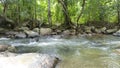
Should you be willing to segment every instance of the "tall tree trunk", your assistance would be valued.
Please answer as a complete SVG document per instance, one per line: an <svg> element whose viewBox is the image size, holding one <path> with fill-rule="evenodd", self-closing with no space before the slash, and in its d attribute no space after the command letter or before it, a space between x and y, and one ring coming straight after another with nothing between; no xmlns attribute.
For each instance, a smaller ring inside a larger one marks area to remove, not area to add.
<svg viewBox="0 0 120 68"><path fill-rule="evenodd" d="M6 13L8 5L7 2L7 0L6 0L3 5L3 16L6 17Z"/></svg>
<svg viewBox="0 0 120 68"><path fill-rule="evenodd" d="M78 30L79 26L78 23L83 13L85 5L85 1L87 0L83 0L82 7L81 11L77 19L76 32L76 34L78 34Z"/></svg>
<svg viewBox="0 0 120 68"><path fill-rule="evenodd" d="M52 0L48 0L48 22L50 26L52 26L52 22L51 15L51 6L50 1Z"/></svg>
<svg viewBox="0 0 120 68"><path fill-rule="evenodd" d="M63 8L64 20L64 25L68 27L68 28L72 28L71 27L73 24L69 15L68 9L67 6L67 0L59 0L59 1L61 4Z"/></svg>

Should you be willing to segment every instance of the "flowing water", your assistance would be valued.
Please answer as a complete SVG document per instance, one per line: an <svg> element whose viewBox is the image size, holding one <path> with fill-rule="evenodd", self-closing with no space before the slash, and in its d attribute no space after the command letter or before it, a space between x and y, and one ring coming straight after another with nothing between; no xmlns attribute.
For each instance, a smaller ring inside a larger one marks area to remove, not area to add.
<svg viewBox="0 0 120 68"><path fill-rule="evenodd" d="M99 35L98 36L80 37L73 37L59 38L58 36L52 37L43 37L39 38L39 41L35 41L35 39L16 39L0 38L0 44L10 44L17 47L17 52L20 53L26 52L27 53L32 52L36 52L48 54L58 56L61 60L57 67L55 68L120 68L120 53L115 50L120 49L120 37L116 37L107 35L108 36L101 35L103 36Z"/></svg>

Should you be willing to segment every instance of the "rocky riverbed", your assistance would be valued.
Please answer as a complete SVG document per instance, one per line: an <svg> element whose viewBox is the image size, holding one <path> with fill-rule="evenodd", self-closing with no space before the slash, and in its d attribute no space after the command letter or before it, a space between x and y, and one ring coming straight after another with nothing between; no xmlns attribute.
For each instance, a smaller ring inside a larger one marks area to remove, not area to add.
<svg viewBox="0 0 120 68"><path fill-rule="evenodd" d="M6 45L0 45L0 68L55 68L57 64L59 61L59 59L57 57L45 54L35 53L21 53L23 54L17 53L13 53L11 52L16 52L17 51L15 47L14 46Z"/></svg>

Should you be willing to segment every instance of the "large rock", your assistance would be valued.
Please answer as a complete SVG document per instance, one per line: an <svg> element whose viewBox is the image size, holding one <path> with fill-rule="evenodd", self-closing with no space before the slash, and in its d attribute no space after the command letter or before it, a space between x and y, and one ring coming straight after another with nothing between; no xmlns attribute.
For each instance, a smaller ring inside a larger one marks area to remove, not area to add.
<svg viewBox="0 0 120 68"><path fill-rule="evenodd" d="M28 30L30 31L25 30L27 31L24 31L28 38L30 38L39 37L39 33L32 31Z"/></svg>
<svg viewBox="0 0 120 68"><path fill-rule="evenodd" d="M7 57L3 55L3 56L0 55L1 56L0 59L0 68L55 68L55 67L58 62L58 58L54 57L55 56L50 56L46 54L32 53L26 53L28 54L23 54L15 55L17 54L13 55L15 54L10 54L10 56L8 55Z"/></svg>
<svg viewBox="0 0 120 68"><path fill-rule="evenodd" d="M65 32L64 30L62 34L65 35L70 35L71 33L71 31L69 30L65 30Z"/></svg>
<svg viewBox="0 0 120 68"><path fill-rule="evenodd" d="M19 33L18 32L12 31L7 31L9 32L5 32L5 35L10 38L14 38L15 35Z"/></svg>
<svg viewBox="0 0 120 68"><path fill-rule="evenodd" d="M33 30L34 32L38 32L39 34L40 30L39 28L34 28Z"/></svg>
<svg viewBox="0 0 120 68"><path fill-rule="evenodd" d="M113 28L115 29L110 29L106 30L107 35L108 34L112 34L116 32L117 30L117 28Z"/></svg>
<svg viewBox="0 0 120 68"><path fill-rule="evenodd" d="M96 33L102 33L101 30L102 29L97 29L96 27L95 32Z"/></svg>
<svg viewBox="0 0 120 68"><path fill-rule="evenodd" d="M40 30L40 34L43 35L48 35L52 33L52 29L50 28L41 28Z"/></svg>
<svg viewBox="0 0 120 68"><path fill-rule="evenodd" d="M0 52L5 51L9 48L7 47L11 47L8 45L0 45Z"/></svg>
<svg viewBox="0 0 120 68"><path fill-rule="evenodd" d="M104 27L100 29L102 33L106 33L106 29L108 28Z"/></svg>
<svg viewBox="0 0 120 68"><path fill-rule="evenodd" d="M21 31L29 30L29 28L27 27L21 27L17 29Z"/></svg>
<svg viewBox="0 0 120 68"><path fill-rule="evenodd" d="M86 33L91 33L92 32L91 29L93 28L86 26L84 30L85 30Z"/></svg>
<svg viewBox="0 0 120 68"><path fill-rule="evenodd" d="M24 38L26 38L26 34L21 32L17 34L16 33L15 38L19 39Z"/></svg>
<svg viewBox="0 0 120 68"><path fill-rule="evenodd" d="M116 31L118 32L113 33L114 36L119 36L120 38L120 30Z"/></svg>
<svg viewBox="0 0 120 68"><path fill-rule="evenodd" d="M9 45L0 45L0 52L6 51L15 52L16 50L17 49L13 46Z"/></svg>

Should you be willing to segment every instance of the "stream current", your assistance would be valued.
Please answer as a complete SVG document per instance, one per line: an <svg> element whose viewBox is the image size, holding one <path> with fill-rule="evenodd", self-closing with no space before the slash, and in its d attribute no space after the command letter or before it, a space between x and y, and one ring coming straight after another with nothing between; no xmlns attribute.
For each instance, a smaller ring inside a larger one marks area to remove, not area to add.
<svg viewBox="0 0 120 68"><path fill-rule="evenodd" d="M16 46L17 50L17 53L27 53L34 52L46 54L54 55L60 58L61 60L59 64L58 64L56 68L120 68L120 37L117 37L109 35L97 35L99 36L77 37L68 37L60 38L59 36L49 37L39 37L37 42L35 39L14 39L4 38L0 38L0 44L9 44L13 46Z"/></svg>

